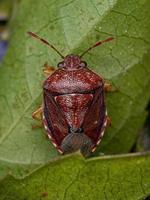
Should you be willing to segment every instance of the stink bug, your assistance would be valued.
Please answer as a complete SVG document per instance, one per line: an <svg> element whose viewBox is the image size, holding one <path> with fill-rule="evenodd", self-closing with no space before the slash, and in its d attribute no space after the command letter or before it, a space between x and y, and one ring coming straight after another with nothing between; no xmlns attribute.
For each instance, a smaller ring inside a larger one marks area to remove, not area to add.
<svg viewBox="0 0 150 200"><path fill-rule="evenodd" d="M42 115L44 127L50 140L60 153L64 154L73 152L79 149L85 157L95 150L97 145L99 144L104 133L105 129L109 122L109 119L107 115L106 107L104 97L104 92L111 90L111 85L105 82L102 76L98 75L89 69L86 63L82 58L88 51L102 44L103 43L111 41L113 38L111 37L103 41L98 42L78 56L78 55L71 54L66 56L64 56L52 45L32 32L28 32L29 35L37 39L47 45L53 49L62 57L62 61L57 64L58 69L52 73L52 67L49 67L46 63L44 71L48 76L43 85L43 104L38 110L33 113L33 118L38 118Z"/></svg>

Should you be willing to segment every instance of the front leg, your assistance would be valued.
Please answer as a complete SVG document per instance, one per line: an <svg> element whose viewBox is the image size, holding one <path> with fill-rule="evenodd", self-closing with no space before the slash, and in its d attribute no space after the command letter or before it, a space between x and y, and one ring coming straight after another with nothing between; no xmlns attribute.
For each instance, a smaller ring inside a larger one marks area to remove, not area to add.
<svg viewBox="0 0 150 200"><path fill-rule="evenodd" d="M106 127L110 127L112 123L112 121L110 117L108 116L106 116L106 118L107 122Z"/></svg>
<svg viewBox="0 0 150 200"><path fill-rule="evenodd" d="M43 71L46 77L51 75L56 69L52 66L49 66L47 63L47 61L44 65L44 67Z"/></svg>
<svg viewBox="0 0 150 200"><path fill-rule="evenodd" d="M40 106L37 110L32 113L32 115L33 119L37 120L42 121L43 107L44 106Z"/></svg>
<svg viewBox="0 0 150 200"><path fill-rule="evenodd" d="M32 125L32 129L42 128L43 126L42 118L43 112L43 106L40 106L37 110L32 113L32 118L41 122L38 124L36 124Z"/></svg>
<svg viewBox="0 0 150 200"><path fill-rule="evenodd" d="M104 91L107 92L114 92L118 90L112 85L110 83L104 82Z"/></svg>

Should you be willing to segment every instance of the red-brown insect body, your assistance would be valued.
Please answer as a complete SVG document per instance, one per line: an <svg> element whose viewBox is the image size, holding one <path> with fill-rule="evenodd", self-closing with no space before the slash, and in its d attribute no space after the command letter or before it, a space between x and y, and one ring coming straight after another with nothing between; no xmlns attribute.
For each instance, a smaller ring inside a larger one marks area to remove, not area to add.
<svg viewBox="0 0 150 200"><path fill-rule="evenodd" d="M71 54L65 57L51 44L44 39L40 37L34 33L29 31L28 34L51 48L64 60L58 64L58 69L51 75L46 79L43 85L44 95L43 121L45 129L50 139L59 152L64 153L69 153L80 149L81 153L86 156L92 151L94 151L96 146L99 144L102 137L104 133L107 122L107 115L106 108L104 100L104 83L102 77L101 77L88 69L86 62L82 61L82 57L89 51L94 48L102 44L113 40L113 36L98 42L84 51L80 56Z"/></svg>
<svg viewBox="0 0 150 200"><path fill-rule="evenodd" d="M103 86L104 86L102 78L87 68L86 66L82 67L79 63L83 63L78 56L72 55L68 55L64 61L62 68L57 70L50 76L46 79L43 86L44 90L44 123L47 130L49 136L60 151L63 151L61 147L63 141L65 137L69 134L70 129L75 132L78 132L80 130L89 137L92 143L92 148L91 150L95 148L101 137L101 133L103 133L106 116L105 114L106 112L104 100Z"/></svg>

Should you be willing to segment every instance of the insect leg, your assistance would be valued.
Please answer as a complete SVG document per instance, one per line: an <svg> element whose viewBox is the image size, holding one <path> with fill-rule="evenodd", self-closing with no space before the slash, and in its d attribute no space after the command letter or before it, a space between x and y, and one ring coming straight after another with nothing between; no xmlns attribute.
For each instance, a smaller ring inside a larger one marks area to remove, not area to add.
<svg viewBox="0 0 150 200"><path fill-rule="evenodd" d="M36 129L43 128L43 123L39 123L41 124L34 124L32 125L32 129Z"/></svg>
<svg viewBox="0 0 150 200"><path fill-rule="evenodd" d="M37 110L32 113L32 117L37 120L41 120L40 121L42 120L43 106L40 106Z"/></svg>
<svg viewBox="0 0 150 200"><path fill-rule="evenodd" d="M107 127L111 126L112 122L111 118L108 116L106 117L107 123L106 127Z"/></svg>
<svg viewBox="0 0 150 200"><path fill-rule="evenodd" d="M105 82L104 85L104 91L107 92L114 92L118 90L114 87L114 86L109 83Z"/></svg>
<svg viewBox="0 0 150 200"><path fill-rule="evenodd" d="M50 66L46 63L45 62L43 71L46 77L52 74L55 70L55 68L51 66Z"/></svg>

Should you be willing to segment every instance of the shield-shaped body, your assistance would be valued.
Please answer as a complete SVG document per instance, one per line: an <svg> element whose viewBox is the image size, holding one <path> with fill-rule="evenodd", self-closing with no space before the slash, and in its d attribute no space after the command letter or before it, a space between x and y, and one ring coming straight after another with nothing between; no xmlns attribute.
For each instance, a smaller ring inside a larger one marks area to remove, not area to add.
<svg viewBox="0 0 150 200"><path fill-rule="evenodd" d="M43 120L44 126L49 137L52 142L59 152L64 153L69 153L80 149L83 155L87 155L91 152L95 150L96 146L99 144L104 132L107 123L106 112L106 108L104 98L104 83L102 78L98 75L93 72L86 67L80 67L79 69L71 70L67 70L63 68L57 70L45 80L43 87L44 91L44 105Z"/></svg>

